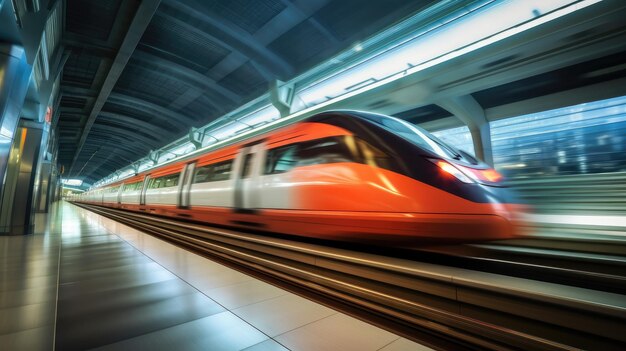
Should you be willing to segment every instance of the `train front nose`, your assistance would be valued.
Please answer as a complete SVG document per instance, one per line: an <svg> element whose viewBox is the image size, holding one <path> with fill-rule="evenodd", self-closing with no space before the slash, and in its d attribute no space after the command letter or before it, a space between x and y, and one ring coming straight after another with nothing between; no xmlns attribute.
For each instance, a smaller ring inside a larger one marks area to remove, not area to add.
<svg viewBox="0 0 626 351"><path fill-rule="evenodd" d="M473 163L455 159L427 159L435 165L441 179L449 180L444 186L450 193L455 194L468 201L467 206L461 210L472 213L477 222L471 231L477 240L494 240L520 237L527 233L523 214L528 209L506 185L501 174L483 162L477 160ZM469 232L470 220L466 227Z"/></svg>
<svg viewBox="0 0 626 351"><path fill-rule="evenodd" d="M493 214L506 220L508 228L507 232L505 236L511 238L524 236L530 234L530 230L527 220L531 208L520 200L514 191L506 187L497 187L485 185L481 185L481 187L489 199Z"/></svg>

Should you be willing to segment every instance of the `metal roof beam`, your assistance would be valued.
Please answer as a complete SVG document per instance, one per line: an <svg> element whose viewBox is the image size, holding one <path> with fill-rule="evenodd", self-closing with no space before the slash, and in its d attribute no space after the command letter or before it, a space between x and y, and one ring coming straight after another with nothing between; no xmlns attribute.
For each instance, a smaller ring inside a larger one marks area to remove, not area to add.
<svg viewBox="0 0 626 351"><path fill-rule="evenodd" d="M165 0L164 2L173 7L201 20L210 27L210 35L203 31L201 31L187 23L171 16L167 17L185 27L186 29L203 35L225 47L238 52L245 56L258 62L266 69L274 75L281 78L290 77L294 72L294 68L280 56L270 50L257 40L254 36L237 26L221 18L199 11L195 8L177 1Z"/></svg>
<svg viewBox="0 0 626 351"><path fill-rule="evenodd" d="M277 38L303 21L307 20L314 21L312 15L330 1L328 0L307 0L294 3L287 1L282 1L286 8L262 27L252 36L254 40L266 46ZM259 62L255 60L259 57L251 57L247 52L243 52L213 37L208 37L208 39L217 42L234 52L232 52L206 72L203 72L204 76L210 77L216 81L218 81L234 71L249 61L250 61L256 70L270 83L278 77L278 73L268 69ZM168 106L171 108L179 108L183 107L203 94L202 91L194 90L190 89L181 95ZM290 67L289 76L293 73L294 68ZM207 37L206 33L199 31ZM283 77L283 79L291 77Z"/></svg>
<svg viewBox="0 0 626 351"><path fill-rule="evenodd" d="M149 141L144 138L137 140L137 136L129 132L125 132L117 128L110 127L103 131L97 131L108 136L95 138L96 144L96 149L89 156L79 157L76 161L76 167L81 169L76 174L69 172L67 173L76 177L83 173L85 169L90 169L98 167L102 164L93 165L89 164L98 153L115 154L126 161L127 163L121 162L121 168L131 162L126 156L131 157L138 154L146 154L153 146L154 141ZM130 137L132 141L128 141Z"/></svg>
<svg viewBox="0 0 626 351"><path fill-rule="evenodd" d="M114 59L116 53L114 49L110 48L110 44L104 41L93 38L84 38L82 39L72 32L64 31L61 44L69 49L78 53L85 53L89 55L103 58Z"/></svg>
<svg viewBox="0 0 626 351"><path fill-rule="evenodd" d="M94 173L100 173L101 170L106 170L109 174L128 165L128 163L125 158L119 159L118 155L113 152L109 153L110 154L99 156L95 156L91 161L87 167L83 170L82 174L87 177L89 177ZM97 163L93 163L93 161L97 161Z"/></svg>
<svg viewBox="0 0 626 351"><path fill-rule="evenodd" d="M75 86L62 85L61 90L62 95L67 96L79 97L88 98L93 98L97 97L98 93L98 92L88 88L77 87Z"/></svg>
<svg viewBox="0 0 626 351"><path fill-rule="evenodd" d="M172 76L171 72L176 74L175 78L182 78L190 84L201 87L206 90L210 90L235 103L241 103L241 96L234 92L218 84L212 79L196 71L153 54L138 49L133 56L134 59L144 62L148 64L156 65L159 69L156 73ZM145 66L140 66L144 69L148 68Z"/></svg>
<svg viewBox="0 0 626 351"><path fill-rule="evenodd" d="M96 163L91 162L84 170L83 174L90 174L89 170L94 171L100 168L105 164L107 165L104 168L115 170L124 167L128 165L127 161L124 159L115 158L119 155L113 154L113 149L112 152L106 154L100 155L95 155L90 161L100 161Z"/></svg>
<svg viewBox="0 0 626 351"><path fill-rule="evenodd" d="M100 111L104 105L116 83L124 69L130 57L134 51L160 3L160 0L143 0L139 6L131 23L124 39L106 78L102 86L84 127L68 174L72 172L75 163L79 155L93 125Z"/></svg>
<svg viewBox="0 0 626 351"><path fill-rule="evenodd" d="M105 138L100 138L96 140L101 140L103 142L114 142L110 144L104 144L98 148L104 150L118 150L126 152L132 154L143 154L147 153L147 149L149 152L149 147L145 145L141 144L133 143L128 143L125 138L119 137L109 137Z"/></svg>
<svg viewBox="0 0 626 351"><path fill-rule="evenodd" d="M101 167L101 168L94 170L90 172L86 173L86 175L82 177L83 181L92 180L88 183L93 183L98 180L99 180L111 174L116 170L112 168Z"/></svg>
<svg viewBox="0 0 626 351"><path fill-rule="evenodd" d="M82 116L83 114L83 108L76 107L60 106L60 110L63 115L69 115Z"/></svg>
<svg viewBox="0 0 626 351"><path fill-rule="evenodd" d="M154 123L146 122L124 114L115 113L111 112L101 111L99 116L106 118L111 121L120 121L150 132L163 140L168 137L171 137L172 130L165 127L161 127L158 123Z"/></svg>
<svg viewBox="0 0 626 351"><path fill-rule="evenodd" d="M110 94L109 103L115 104L132 108L139 110L145 113L147 109L152 112L166 117L183 125L185 129L191 125L198 123L194 118L168 109L156 104L151 103L145 100L116 92Z"/></svg>
<svg viewBox="0 0 626 351"><path fill-rule="evenodd" d="M302 22L307 21L314 26L331 42L338 45L340 41L336 38L313 17L316 12L329 3L329 0L279 0L285 6L284 10L258 30L254 35L258 40L267 45L286 32Z"/></svg>
<svg viewBox="0 0 626 351"><path fill-rule="evenodd" d="M100 176L97 180L101 179L105 176L107 176L116 171L125 168L131 164L135 163L137 161L130 161L126 156L126 154L118 154L120 148L103 148L102 151L107 151L109 156L101 155L95 155L92 160L99 160L98 164L91 165L91 163L84 173L88 178L95 173L100 174L102 169L108 170L104 176ZM108 166L112 164L113 167ZM107 166L101 167L106 164Z"/></svg>
<svg viewBox="0 0 626 351"><path fill-rule="evenodd" d="M107 145L97 149L84 163L80 173L75 176L76 178L81 174L85 174L85 177L89 177L95 173L99 173L103 170L106 170L102 176L98 180L118 169L126 167L128 164L132 163L126 156L129 154L133 155L139 153L144 153L148 152L141 148L127 146L125 147L111 145ZM94 160L104 160L95 164L90 163L88 166L87 163ZM111 163L114 167L103 167L101 166L106 163ZM99 155L99 153L105 153L106 155ZM114 160L112 156L118 157ZM120 154L120 151L125 152Z"/></svg>
<svg viewBox="0 0 626 351"><path fill-rule="evenodd" d="M130 140L137 140L148 145L152 148L157 147L162 141L158 140L158 136L144 136L144 134L150 135L147 133L138 133L134 131L127 129L122 126L116 126L97 124L99 125L94 126L94 132L99 131L108 133L112 133L114 135L122 135Z"/></svg>

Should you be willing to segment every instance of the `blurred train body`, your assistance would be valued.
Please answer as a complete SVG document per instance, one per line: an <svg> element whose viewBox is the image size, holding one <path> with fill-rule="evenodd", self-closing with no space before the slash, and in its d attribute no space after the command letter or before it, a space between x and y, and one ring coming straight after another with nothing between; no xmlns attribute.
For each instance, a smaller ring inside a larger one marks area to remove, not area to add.
<svg viewBox="0 0 626 351"><path fill-rule="evenodd" d="M390 242L408 240L417 243L448 241L472 241L510 238L517 235L516 225L520 206L502 185L500 176L496 171L462 151L455 150L420 128L395 118L370 113L351 111L332 111L319 114L302 121L239 143L186 158L82 194L75 201L199 222L335 240L383 241Z"/></svg>

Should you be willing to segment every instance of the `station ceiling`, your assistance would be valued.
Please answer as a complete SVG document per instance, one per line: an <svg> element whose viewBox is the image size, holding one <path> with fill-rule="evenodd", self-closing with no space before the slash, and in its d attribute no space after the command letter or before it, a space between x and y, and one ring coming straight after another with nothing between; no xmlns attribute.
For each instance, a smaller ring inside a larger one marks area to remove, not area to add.
<svg viewBox="0 0 626 351"><path fill-rule="evenodd" d="M375 1L349 0L143 0L66 0L65 5L65 23L62 37L66 58L61 80L61 99L55 126L59 132L59 167L63 168L64 178L80 178L91 183L142 157L188 132L189 128L202 126L267 91L273 79L288 80L369 36L424 8L435 1L397 0Z"/></svg>
<svg viewBox="0 0 626 351"><path fill-rule="evenodd" d="M380 31L440 1L394 0L378 1L344 0L65 0L65 21L62 36L66 60L61 79L61 98L54 124L59 134L58 165L64 169L63 178L78 178L91 184L187 133L190 127L203 126L266 92L275 79L287 81ZM618 0L606 0L585 14L573 14L578 20L564 19L496 45L424 71L402 85L364 95L339 108L357 108L392 114L421 125L458 126L461 122L435 103L417 102L414 90L430 91L432 101L456 94L470 95L484 110L488 119L545 109L626 94L626 5Z"/></svg>

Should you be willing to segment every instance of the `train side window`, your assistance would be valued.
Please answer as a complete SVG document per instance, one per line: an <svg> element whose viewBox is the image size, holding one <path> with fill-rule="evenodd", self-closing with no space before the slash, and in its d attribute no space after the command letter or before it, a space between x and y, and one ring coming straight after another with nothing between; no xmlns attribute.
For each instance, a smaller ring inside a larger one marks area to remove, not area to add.
<svg viewBox="0 0 626 351"><path fill-rule="evenodd" d="M165 177L163 185L160 187L170 187L177 186L179 181L180 175L178 172L177 174L173 174Z"/></svg>
<svg viewBox="0 0 626 351"><path fill-rule="evenodd" d="M212 174L209 181L217 181L226 180L230 179L230 177L232 169L232 160L222 162L214 165Z"/></svg>
<svg viewBox="0 0 626 351"><path fill-rule="evenodd" d="M143 183L143 181L141 181L139 182L131 183L127 185L124 186L124 192L131 191L140 190Z"/></svg>
<svg viewBox="0 0 626 351"><path fill-rule="evenodd" d="M196 183L201 183L208 182L210 178L212 171L213 165L207 165L197 168L196 168L194 177L193 181L194 185Z"/></svg>
<svg viewBox="0 0 626 351"><path fill-rule="evenodd" d="M358 139L357 144L363 156L363 163L364 163L370 166L382 168L395 171L398 168L394 159L379 149L371 145L365 141Z"/></svg>
<svg viewBox="0 0 626 351"><path fill-rule="evenodd" d="M160 178L152 178L150 181L149 188L152 189L157 189L160 187L163 180L163 177L158 177Z"/></svg>
<svg viewBox="0 0 626 351"><path fill-rule="evenodd" d="M202 183L215 181L228 180L232 169L232 160L228 160L230 161L226 161L214 164L204 166L197 168L194 177L193 183Z"/></svg>
<svg viewBox="0 0 626 351"><path fill-rule="evenodd" d="M355 150L351 150L346 143L345 137L331 137L329 138L324 138L302 143L299 148L297 155L298 161L298 166L344 162L358 162L358 155L355 154Z"/></svg>
<svg viewBox="0 0 626 351"><path fill-rule="evenodd" d="M298 161L296 157L297 145L292 144L289 145L268 150L267 154L264 174L274 174L283 173L288 171L295 167Z"/></svg>

